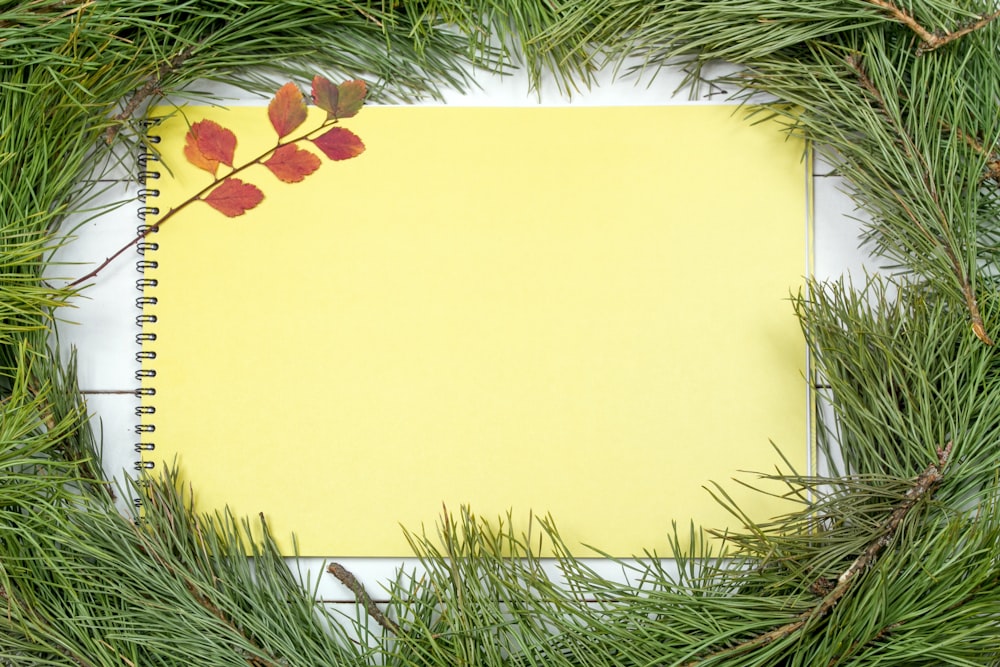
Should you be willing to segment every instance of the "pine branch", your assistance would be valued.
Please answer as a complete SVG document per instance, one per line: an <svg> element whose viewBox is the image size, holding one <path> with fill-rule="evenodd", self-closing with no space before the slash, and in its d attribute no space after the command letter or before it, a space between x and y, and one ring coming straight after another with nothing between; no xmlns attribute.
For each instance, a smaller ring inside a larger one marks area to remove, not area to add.
<svg viewBox="0 0 1000 667"><path fill-rule="evenodd" d="M900 525L919 500L926 496L940 482L951 455L953 443L949 442L944 448L938 448L938 460L922 472L900 502L880 528L878 537L841 573L833 587L815 607L799 616L797 620L759 635L730 648L724 649L687 663L684 667L694 667L723 656L732 656L748 652L767 645L801 631L830 612L849 591L858 576L873 565L881 552L891 543Z"/></svg>
<svg viewBox="0 0 1000 667"><path fill-rule="evenodd" d="M998 154L998 147L989 150L975 137L966 132L960 128L951 128L942 120L943 127L955 134L978 153L982 156L987 159L986 166L986 173L983 179L989 179L1000 182L1000 154Z"/></svg>
<svg viewBox="0 0 1000 667"><path fill-rule="evenodd" d="M267 653L264 647L238 628L231 617L211 601L209 597L202 593L190 578L182 576L185 585L192 598L208 612L222 623L233 633L239 636L261 655L245 657L248 667L285 667L285 663L275 656L265 658L260 656Z"/></svg>
<svg viewBox="0 0 1000 667"><path fill-rule="evenodd" d="M47 432L55 434L62 433L58 437L54 436L53 451L60 452L66 461L76 465L80 469L83 479L94 488L103 490L113 502L117 498L112 484L104 478L104 474L93 457L73 445L74 441L87 426L85 421L86 417L83 409L74 405L73 414L62 416L78 423L68 430L60 427L57 412L58 407L52 397L48 386L39 387L33 379L27 382L27 391L32 398L38 401L39 418L45 426ZM3 399L4 402L12 397L8 396Z"/></svg>
<svg viewBox="0 0 1000 667"><path fill-rule="evenodd" d="M36 609L26 608L24 612L32 622L36 624L45 631L51 633L51 638L55 651L78 667L99 667L94 663L88 661L86 657L75 651L65 643L58 640L57 627L59 621L53 621L42 617Z"/></svg>
<svg viewBox="0 0 1000 667"><path fill-rule="evenodd" d="M930 166L922 152L917 149L914 139L889 111L885 98L872 81L857 55L850 55L846 60L847 64L855 73L863 89L873 98L875 107L897 136L907 157L918 162L921 167L921 179L934 204L938 222L947 235L950 224L946 213L941 206L939 194L933 180ZM987 332L981 315L969 272L959 259L951 243L946 239L940 239L929 231L909 205L896 190L890 187L890 191L915 227L920 231L931 245L939 248L946 256L962 293L974 333L985 345L992 346L994 342Z"/></svg>
<svg viewBox="0 0 1000 667"><path fill-rule="evenodd" d="M129 97L122 111L111 118L119 124L112 125L107 128L104 138L106 144L110 145L121 129L124 122L132 117L142 104L153 95L161 93L161 85L164 78L178 69L195 53L195 45L190 45L157 67L156 72L148 78L144 84ZM201 39L198 44L203 43L205 39Z"/></svg>
<svg viewBox="0 0 1000 667"><path fill-rule="evenodd" d="M891 128L897 136L906 156L911 159L919 160L924 170L923 181L937 202L937 196L933 183L929 179L929 168L924 157L917 151L914 140L909 134L889 112L889 108L885 98L875 85L867 73L858 54L852 54L845 59L846 64L853 70L861 86L873 99L875 109Z"/></svg>
<svg viewBox="0 0 1000 667"><path fill-rule="evenodd" d="M917 50L918 55L937 49L986 26L1000 16L1000 10L989 14L982 15L975 20L968 22L956 31L930 32L919 23L912 14L900 8L888 0L867 0L873 4L884 9L895 19L913 31L922 41Z"/></svg>

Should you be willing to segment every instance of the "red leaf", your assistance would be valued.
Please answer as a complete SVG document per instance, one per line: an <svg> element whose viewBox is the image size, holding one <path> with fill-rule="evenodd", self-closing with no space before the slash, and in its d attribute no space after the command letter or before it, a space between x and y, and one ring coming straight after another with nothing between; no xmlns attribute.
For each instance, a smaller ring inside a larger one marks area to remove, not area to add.
<svg viewBox="0 0 1000 667"><path fill-rule="evenodd" d="M276 149L273 154L264 164L273 174L286 183L293 183L301 181L307 176L317 170L321 165L321 159L310 151L301 149L292 144L285 144Z"/></svg>
<svg viewBox="0 0 1000 667"><path fill-rule="evenodd" d="M232 131L224 128L212 120L203 120L192 124L189 132L193 134L196 139L197 148L206 160L220 162L232 168L236 142L236 138Z"/></svg>
<svg viewBox="0 0 1000 667"><path fill-rule="evenodd" d="M349 130L339 127L333 127L329 131L312 140L316 145L329 159L337 161L355 157L364 151L365 147L360 138Z"/></svg>
<svg viewBox="0 0 1000 667"><path fill-rule="evenodd" d="M198 148L197 139L193 131L189 129L185 137L184 155L190 163L197 167L207 171L214 176L217 172L219 161L206 158Z"/></svg>
<svg viewBox="0 0 1000 667"><path fill-rule="evenodd" d="M335 114L338 119L349 118L354 116L359 112L363 105L366 95L366 83L362 80L352 80L337 85L338 97Z"/></svg>
<svg viewBox="0 0 1000 667"><path fill-rule="evenodd" d="M321 109L327 112L327 121L336 117L336 112L339 96L338 88L332 84L329 80L318 75L313 78L311 95L315 105Z"/></svg>
<svg viewBox="0 0 1000 667"><path fill-rule="evenodd" d="M236 178L228 178L206 196L203 200L211 206L228 217L236 217L257 206L264 198L263 194L256 186L244 182Z"/></svg>
<svg viewBox="0 0 1000 667"><path fill-rule="evenodd" d="M288 135L306 120L307 111L304 97L298 87L292 83L286 83L277 92L268 107L268 115L271 122L280 139Z"/></svg>

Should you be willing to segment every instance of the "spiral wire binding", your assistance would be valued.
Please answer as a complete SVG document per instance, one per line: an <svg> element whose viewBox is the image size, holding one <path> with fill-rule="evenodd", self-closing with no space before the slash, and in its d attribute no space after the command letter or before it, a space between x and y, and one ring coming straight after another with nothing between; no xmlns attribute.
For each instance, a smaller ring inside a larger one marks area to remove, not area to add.
<svg viewBox="0 0 1000 667"><path fill-rule="evenodd" d="M147 223L147 217L159 214L159 208L151 201L161 194L155 186L162 173L156 168L160 158L148 150L142 150L137 157L137 179L141 186L138 193L139 205L137 213L140 223L136 229L136 234L143 237L136 247L139 258L136 263L136 269L140 275L135 284L140 294L134 301L139 313L135 319L138 332L134 338L139 349L134 356L140 367L134 374L140 385L133 394L141 401L156 396L156 389L148 385L148 380L156 377L156 370L149 366L156 358L156 352L148 347L157 341L156 333L150 332L148 326L157 323L157 316L148 310L158 303L154 294L158 284L156 279L145 277L146 270L157 268L158 262L152 258L158 249L158 243L150 239L158 230L157 226ZM144 455L157 449L151 436L156 430L155 424L147 420L157 412L155 406L147 403L135 407L136 422L134 429L137 439L133 449L140 456L134 468L141 473L155 469L155 462L143 459ZM147 132L160 121L150 120L143 123L149 144L159 144L160 137ZM140 509L144 501L141 497L134 499L135 506ZM139 485L148 485L148 479L140 479Z"/></svg>

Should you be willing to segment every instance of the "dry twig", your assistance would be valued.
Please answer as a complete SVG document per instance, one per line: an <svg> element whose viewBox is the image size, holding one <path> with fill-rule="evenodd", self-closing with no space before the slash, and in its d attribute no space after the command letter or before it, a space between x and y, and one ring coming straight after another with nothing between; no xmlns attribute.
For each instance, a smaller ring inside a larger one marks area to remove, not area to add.
<svg viewBox="0 0 1000 667"><path fill-rule="evenodd" d="M351 572L338 563L331 563L326 570L352 591L356 598L365 608L368 614L385 629L396 635L400 634L400 627L385 615L376 605L363 586Z"/></svg>

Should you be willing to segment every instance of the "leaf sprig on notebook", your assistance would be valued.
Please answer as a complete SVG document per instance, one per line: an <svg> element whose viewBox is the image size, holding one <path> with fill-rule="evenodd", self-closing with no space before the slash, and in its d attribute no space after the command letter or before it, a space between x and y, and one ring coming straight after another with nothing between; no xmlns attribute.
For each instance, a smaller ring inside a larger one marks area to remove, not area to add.
<svg viewBox="0 0 1000 667"><path fill-rule="evenodd" d="M315 106L327 112L326 118L317 126L293 134L303 126L308 116L306 98L298 86L290 82L280 88L267 107L268 118L278 137L273 146L244 162L236 163L237 137L233 131L210 119L192 122L185 137L184 157L193 165L211 174L214 178L210 183L188 197L168 211L155 223L148 226L91 272L72 282L66 287L73 288L95 277L114 260L190 205L202 201L229 218L237 217L258 206L264 199L264 193L257 185L235 177L254 165L262 165L284 183L299 183L323 165L319 156L301 145L309 141L331 161L340 161L356 157L366 150L364 144L356 134L338 124L340 120L354 117L362 109L368 88L363 80L351 80L336 85L318 74L312 81L311 97ZM218 172L221 164L230 169L220 176Z"/></svg>

